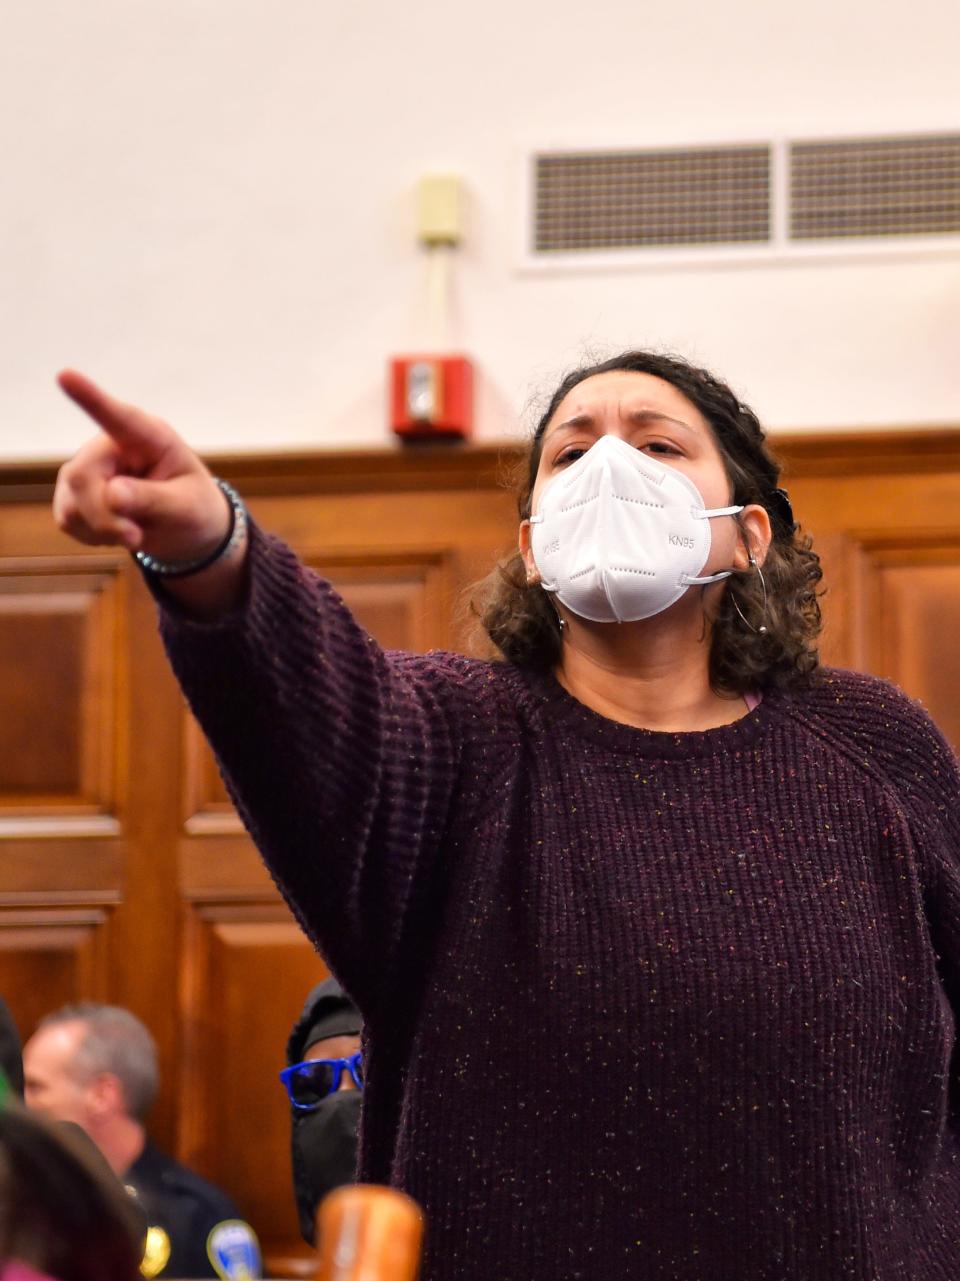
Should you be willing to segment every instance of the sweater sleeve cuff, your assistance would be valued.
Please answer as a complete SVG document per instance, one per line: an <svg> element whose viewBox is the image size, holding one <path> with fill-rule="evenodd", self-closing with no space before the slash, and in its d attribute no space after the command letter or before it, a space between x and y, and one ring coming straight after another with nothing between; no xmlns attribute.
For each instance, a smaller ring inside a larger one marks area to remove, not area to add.
<svg viewBox="0 0 960 1281"><path fill-rule="evenodd" d="M193 614L164 587L162 580L145 573L143 577L159 608L161 628L165 635L215 635L235 633L245 630L253 618L269 608L269 599L291 572L299 569L299 562L291 548L281 540L264 532L252 518L248 518L248 545L244 563L241 595L237 605L212 618L202 618Z"/></svg>

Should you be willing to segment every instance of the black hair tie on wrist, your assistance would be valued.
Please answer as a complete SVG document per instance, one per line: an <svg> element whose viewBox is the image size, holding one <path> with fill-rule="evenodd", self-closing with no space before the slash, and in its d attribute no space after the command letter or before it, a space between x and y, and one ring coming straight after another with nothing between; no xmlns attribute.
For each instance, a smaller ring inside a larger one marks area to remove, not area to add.
<svg viewBox="0 0 960 1281"><path fill-rule="evenodd" d="M226 481L215 477L215 482L226 498L229 506L230 519L227 531L218 545L202 557L187 561L166 562L142 551L133 552L134 558L144 573L161 578L180 578L201 572L227 556L240 542L245 532L247 521L247 511L242 499L235 489Z"/></svg>

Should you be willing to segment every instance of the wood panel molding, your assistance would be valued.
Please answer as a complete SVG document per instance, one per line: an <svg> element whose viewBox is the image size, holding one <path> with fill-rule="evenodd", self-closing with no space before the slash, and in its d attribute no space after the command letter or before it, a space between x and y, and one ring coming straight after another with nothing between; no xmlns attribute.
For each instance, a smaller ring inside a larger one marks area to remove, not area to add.
<svg viewBox="0 0 960 1281"><path fill-rule="evenodd" d="M16 822L11 820L9 828L0 824L0 905L89 904L111 904L121 901L123 875L122 850L118 839L92 839L82 820L64 821L61 826L54 821L39 820L32 829L25 818L26 834L16 829Z"/></svg>
<svg viewBox="0 0 960 1281"><path fill-rule="evenodd" d="M204 458L215 472L239 484L247 495L280 495L403 491L452 490L507 486L508 476L525 454L525 439L513 437L490 443L462 444L387 445L379 447L249 454L210 452ZM907 424L890 428L778 429L768 433L768 445L792 476L832 476L904 471L905 462L911 471L960 471L960 423L920 427ZM43 503L51 498L57 469L55 462L0 462L0 502Z"/></svg>
<svg viewBox="0 0 960 1281"><path fill-rule="evenodd" d="M960 750L960 659L951 640L960 634L960 529L951 536L920 530L908 537L873 534L852 539L860 584L858 595L860 604L857 632L860 666L895 682L933 710L939 726L956 750Z"/></svg>
<svg viewBox="0 0 960 1281"><path fill-rule="evenodd" d="M920 428L907 426L878 430L874 429L779 431L768 434L768 444L772 453L782 464L788 477L858 477L911 472L919 474L960 471L960 423L954 425Z"/></svg>
<svg viewBox="0 0 960 1281"><path fill-rule="evenodd" d="M48 906L43 908L0 910L0 990L15 1014L21 1035L26 1041L44 1015L63 1004L83 998L106 999L108 987L108 934L110 913L99 905L79 908Z"/></svg>
<svg viewBox="0 0 960 1281"><path fill-rule="evenodd" d="M8 833L20 834L8 820L18 818L108 817L115 825L116 720L117 686L122 669L116 648L122 604L116 564L94 571L66 560L54 566L48 558L42 571L25 572L23 561L0 561L0 669L8 674L0 686L0 818L8 821ZM114 828L100 821L84 826L88 834L107 834Z"/></svg>

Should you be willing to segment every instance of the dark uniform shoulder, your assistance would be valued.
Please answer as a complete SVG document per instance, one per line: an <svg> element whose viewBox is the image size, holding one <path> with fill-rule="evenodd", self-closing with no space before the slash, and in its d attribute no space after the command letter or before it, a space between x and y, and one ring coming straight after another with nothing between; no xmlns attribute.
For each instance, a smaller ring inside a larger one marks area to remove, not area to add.
<svg viewBox="0 0 960 1281"><path fill-rule="evenodd" d="M243 1225L253 1247L256 1240L249 1226L244 1224L232 1199L218 1187L148 1143L140 1157L128 1171L124 1180L141 1204L154 1231L148 1242L148 1253L152 1242L154 1254L149 1276L207 1278L218 1276L210 1257L211 1233L220 1230L213 1243L214 1247L223 1234L220 1224ZM259 1261L250 1275L259 1275Z"/></svg>
<svg viewBox="0 0 960 1281"><path fill-rule="evenodd" d="M160 1154L162 1162L161 1180L163 1185L175 1192L189 1197L201 1203L222 1217L237 1217L238 1213L235 1204L227 1193L186 1166L164 1154Z"/></svg>

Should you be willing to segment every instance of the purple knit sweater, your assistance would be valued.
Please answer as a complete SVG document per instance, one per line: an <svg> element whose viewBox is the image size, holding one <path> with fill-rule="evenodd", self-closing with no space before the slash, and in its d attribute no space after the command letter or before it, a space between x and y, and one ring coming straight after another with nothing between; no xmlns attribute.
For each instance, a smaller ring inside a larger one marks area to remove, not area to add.
<svg viewBox="0 0 960 1281"><path fill-rule="evenodd" d="M334 592L299 564L288 548L253 528L249 595L241 611L205 626L164 611L163 631L178 676L215 749L244 820L292 909L364 1012L368 1042L360 1177L404 1187L427 1211L426 1281L951 1281L960 1278L960 1117L949 1071L960 982L960 832L957 763L926 714L886 682L833 670L805 694L768 693L759 708L728 727L673 735L629 728L588 711L549 677L448 654L386 654L356 625Z"/></svg>

